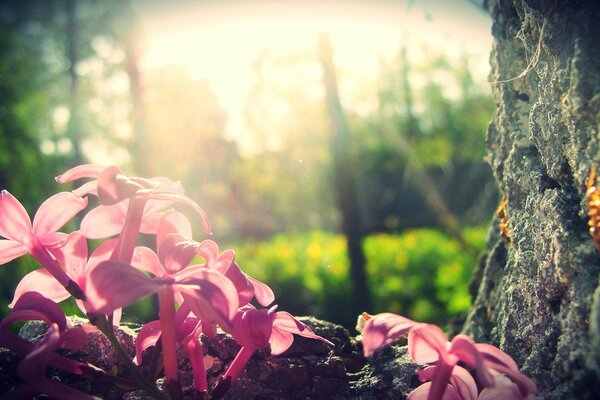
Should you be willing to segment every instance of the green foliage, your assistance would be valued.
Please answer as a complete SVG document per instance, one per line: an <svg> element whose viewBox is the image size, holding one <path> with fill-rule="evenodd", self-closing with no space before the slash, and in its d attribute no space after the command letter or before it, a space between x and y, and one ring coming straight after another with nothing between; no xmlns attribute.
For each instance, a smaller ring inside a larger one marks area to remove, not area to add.
<svg viewBox="0 0 600 400"><path fill-rule="evenodd" d="M321 232L311 232L291 235L278 235L266 242L249 242L233 246L236 253L236 259L243 270L251 276L265 282L275 291L277 304L283 309L294 314L309 314L322 317L326 316L338 322L341 317L347 320L345 309L351 295L351 289L348 274L348 263L344 236Z"/></svg>
<svg viewBox="0 0 600 400"><path fill-rule="evenodd" d="M374 310L364 310L373 313L388 311L402 314L418 320L442 324L462 315L469 309L471 300L467 290L472 270L476 262L475 256L461 248L458 242L449 238L442 232L432 229L417 229L398 235L380 234L367 237L364 242L370 287L374 298ZM274 291L280 308L296 314L310 314L353 328L357 316L350 312L348 306L353 294L349 274L345 240L342 235L314 231L309 233L276 236L271 241L238 244L234 245L237 261L246 273L268 284ZM484 248L485 229L479 228L466 228L463 235L471 246L480 250Z"/></svg>
<svg viewBox="0 0 600 400"><path fill-rule="evenodd" d="M476 263L476 259L470 252L463 249L458 241L449 238L440 231L432 229L409 230L401 235L389 235L383 234L371 236L366 239L364 245L371 288L376 312L387 311L398 313L417 320L443 324L467 311L471 303L468 287L473 267ZM467 228L464 235L471 246L483 250L485 233L482 228Z"/></svg>

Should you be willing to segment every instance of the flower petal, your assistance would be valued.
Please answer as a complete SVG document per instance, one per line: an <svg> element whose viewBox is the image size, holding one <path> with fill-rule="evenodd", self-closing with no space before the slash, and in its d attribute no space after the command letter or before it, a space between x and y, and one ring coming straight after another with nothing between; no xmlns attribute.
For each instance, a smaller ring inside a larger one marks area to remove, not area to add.
<svg viewBox="0 0 600 400"><path fill-rule="evenodd" d="M0 322L0 327L10 326L11 322L34 320L41 320L49 324L56 323L61 331L66 330L66 318L60 306L53 301L34 291L30 291L21 295L14 305L11 313Z"/></svg>
<svg viewBox="0 0 600 400"><path fill-rule="evenodd" d="M2 190L0 193L0 236L22 243L26 243L26 241L31 235L32 229L30 219L25 209L19 201L6 190Z"/></svg>
<svg viewBox="0 0 600 400"><path fill-rule="evenodd" d="M296 334L311 339L317 339L333 347L335 346L334 344L318 335L317 335L305 324L299 321L288 312L281 311L275 313L275 318L273 322L273 333L270 341L272 354L277 355L282 353L289 348L293 340L292 334Z"/></svg>
<svg viewBox="0 0 600 400"><path fill-rule="evenodd" d="M447 338L440 328L431 324L420 324L412 328L409 333L408 342L409 353L413 361L417 363L431 363L436 361L440 358L445 358L447 351Z"/></svg>
<svg viewBox="0 0 600 400"><path fill-rule="evenodd" d="M455 387L459 394L461 399L466 400L478 400L478 394L477 385L471 374L465 369L460 366L456 365L453 370L450 379L450 384Z"/></svg>
<svg viewBox="0 0 600 400"><path fill-rule="evenodd" d="M56 250L63 246L67 242L68 234L60 232L52 232L40 238L38 238L41 245L44 247L54 255Z"/></svg>
<svg viewBox="0 0 600 400"><path fill-rule="evenodd" d="M177 336L178 340L183 343L190 341L195 341L199 336L202 332L202 323L200 319L195 317L184 318L184 321L178 325Z"/></svg>
<svg viewBox="0 0 600 400"><path fill-rule="evenodd" d="M180 292L194 314L202 320L211 323L218 323L225 331L231 331L231 323L236 314L239 305L237 292L234 285L229 279L219 272L203 268L196 271L193 277L186 277L181 280L178 274L177 279L177 283L174 287L175 290Z"/></svg>
<svg viewBox="0 0 600 400"><path fill-rule="evenodd" d="M407 400L428 400L431 387L432 383L428 382L421 385L408 394ZM443 395L443 400L464 400L453 386L447 385L446 389Z"/></svg>
<svg viewBox="0 0 600 400"><path fill-rule="evenodd" d="M192 239L192 229L188 219L182 214L174 210L170 210L162 214L159 222L156 240L157 247L160 247L167 235L176 234L182 238L188 239ZM154 201L148 201L147 206L151 203Z"/></svg>
<svg viewBox="0 0 600 400"><path fill-rule="evenodd" d="M254 288L251 284L247 277L240 269L236 262L232 262L226 269L224 273L232 282L236 288L237 292L238 292L239 304L243 305L250 302L254 296Z"/></svg>
<svg viewBox="0 0 600 400"><path fill-rule="evenodd" d="M503 400L507 399L516 400L524 400L525 398L519 390L518 386L508 378L500 373L496 373L494 376L494 385L483 389L479 396L479 400Z"/></svg>
<svg viewBox="0 0 600 400"><path fill-rule="evenodd" d="M118 243L118 239L111 239L104 241L94 249L88 260L86 268L86 274L90 274L93 269L97 266L103 261L109 260L109 259Z"/></svg>
<svg viewBox="0 0 600 400"><path fill-rule="evenodd" d="M94 164L83 164L72 168L60 175L54 179L59 183L64 183L71 182L78 179L83 178L90 178L97 179L105 168L106 167Z"/></svg>
<svg viewBox="0 0 600 400"><path fill-rule="evenodd" d="M171 192L165 192L147 191L146 194L147 198L153 200L163 200L175 202L183 204L189 206L195 210L200 216L204 231L207 234L212 234L211 226L208 217L204 211L198 204L188 197L182 194Z"/></svg>
<svg viewBox="0 0 600 400"><path fill-rule="evenodd" d="M205 240L200 243L198 250L198 254L203 257L206 261L206 265L210 268L216 269L222 272L221 269L225 269L229 264L221 266L215 264L219 256L219 248L216 242L212 240Z"/></svg>
<svg viewBox="0 0 600 400"><path fill-rule="evenodd" d="M465 335L458 335L452 339L449 351L467 365L475 370L476 377L480 385L487 387L493 385L494 379L486 367L482 355L478 350L473 340L469 337Z"/></svg>
<svg viewBox="0 0 600 400"><path fill-rule="evenodd" d="M28 253L28 249L24 245L19 242L12 240L0 240L0 265L4 264L13 260L23 255Z"/></svg>
<svg viewBox="0 0 600 400"><path fill-rule="evenodd" d="M70 192L60 192L47 199L40 207L36 213L33 222L33 232L37 237L42 238L46 235L56 232L79 212L87 206L88 202L87 198L81 198Z"/></svg>
<svg viewBox="0 0 600 400"><path fill-rule="evenodd" d="M162 264L168 272L172 274L182 270L192 261L195 256L198 245L196 242L185 240L175 234L170 234L163 238L163 240L158 250L158 255Z"/></svg>
<svg viewBox="0 0 600 400"><path fill-rule="evenodd" d="M256 299L259 304L265 307L270 305L275 299L274 293L271 288L267 285L247 275L246 274L246 278L247 278L254 289L254 295Z"/></svg>
<svg viewBox="0 0 600 400"><path fill-rule="evenodd" d="M77 188L73 190L72 189L72 193L78 196L83 197L87 195L92 194L97 196L97 181L93 181L87 182L83 184Z"/></svg>
<svg viewBox="0 0 600 400"><path fill-rule="evenodd" d="M508 368L517 371L519 369L515 361L507 354L498 348L492 345L483 343L479 343L474 345L484 358L484 360L491 361L491 362L504 364Z"/></svg>
<svg viewBox="0 0 600 400"><path fill-rule="evenodd" d="M121 232L126 216L127 206L128 202L121 202L111 206L99 205L88 212L83 219L81 223L81 231L88 239L96 239L105 238L117 235Z"/></svg>
<svg viewBox="0 0 600 400"><path fill-rule="evenodd" d="M140 270L145 271L152 273L155 277L160 277L164 276L167 272L163 265L161 263L159 259L157 254L151 249L147 247L140 246L135 248L133 256L131 265L136 268Z"/></svg>
<svg viewBox="0 0 600 400"><path fill-rule="evenodd" d="M13 308L16 303L22 295L28 292L37 292L57 303L63 301L71 296L68 292L44 267L33 271L24 276L16 287L13 299L9 307Z"/></svg>
<svg viewBox="0 0 600 400"><path fill-rule="evenodd" d="M137 366L141 365L142 361L142 357L144 350L152 346L155 346L162 332L159 319L148 323L143 326L138 333L136 337L135 343L136 355L133 361Z"/></svg>
<svg viewBox="0 0 600 400"><path fill-rule="evenodd" d="M150 278L140 271L128 264L118 262L106 261L101 263L91 272L87 282L86 291L88 310L92 312L108 314L121 307L125 307L140 298L157 292L165 285L172 283L172 279L168 279Z"/></svg>
<svg viewBox="0 0 600 400"><path fill-rule="evenodd" d="M98 197L102 205L110 205L118 203L126 198L131 197L139 190L144 187L135 184L127 186L127 177L123 176L121 170L115 166L109 166L102 171L97 180L97 187ZM123 177L123 179L119 179L119 177Z"/></svg>
<svg viewBox="0 0 600 400"><path fill-rule="evenodd" d="M395 341L404 335L417 323L409 319L402 316L390 313L383 313L372 316L366 323L362 332L363 339L362 340L364 355L368 357L381 348Z"/></svg>
<svg viewBox="0 0 600 400"><path fill-rule="evenodd" d="M489 360L485 354L483 363L486 367L494 371L497 371L505 375L512 381L517 385L522 395L526 397L531 394L537 394L539 390L538 389L536 384L528 377L524 374L517 370L511 368L502 363Z"/></svg>
<svg viewBox="0 0 600 400"><path fill-rule="evenodd" d="M259 310L252 308L238 313L235 318L233 324L233 337L240 346L253 349L260 349L266 346L269 342L273 328L273 323L275 315L264 308Z"/></svg>
<svg viewBox="0 0 600 400"><path fill-rule="evenodd" d="M32 351L24 357L17 368L17 375L26 382L34 383L45 379L45 370L48 364L48 360L51 353L58 348L60 340L60 334L58 326L55 324L50 324L48 331L40 341L36 343L36 344Z"/></svg>
<svg viewBox="0 0 600 400"><path fill-rule="evenodd" d="M58 261L64 266L65 271L76 283L80 284L85 277L85 270L87 262L88 250L87 241L80 231L76 231L69 234L63 246L53 250L53 254L57 257Z"/></svg>
<svg viewBox="0 0 600 400"><path fill-rule="evenodd" d="M279 355L285 352L293 343L294 338L292 334L286 331L275 329L272 332L269 343L270 343L271 355Z"/></svg>

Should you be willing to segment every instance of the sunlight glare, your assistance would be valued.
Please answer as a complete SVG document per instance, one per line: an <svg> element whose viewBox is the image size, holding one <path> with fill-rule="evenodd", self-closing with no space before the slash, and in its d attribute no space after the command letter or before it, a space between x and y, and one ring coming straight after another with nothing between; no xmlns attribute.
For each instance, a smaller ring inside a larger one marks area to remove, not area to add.
<svg viewBox="0 0 600 400"><path fill-rule="evenodd" d="M410 41L424 41L456 55L463 49L476 54L474 74L485 77L489 68L487 58L491 41L489 33L489 18L475 10L465 11L467 4L454 7L435 2L417 2L408 13L402 1L397 4L383 1L365 2L310 2L304 7L292 7L292 3L267 1L241 2L234 1L191 6L175 6L150 9L139 6L147 44L141 67L146 70L157 70L163 65L185 65L192 78L208 81L228 116L225 134L228 138L237 140L243 150L252 147L243 116L250 90L255 80L252 63L264 51L277 56L296 54L316 54L319 33L327 32L334 47L334 61L338 69L340 97L345 107L357 108L363 112L376 106L376 98L360 92L366 82L371 82L378 73L381 59L391 59L398 53L403 33L410 32ZM433 23L427 18L438 5L445 13L461 20L434 19ZM306 85L317 84L316 96L322 96L321 71L317 68ZM411 44L409 54L411 62L423 57L423 48ZM282 108L273 103L279 114Z"/></svg>

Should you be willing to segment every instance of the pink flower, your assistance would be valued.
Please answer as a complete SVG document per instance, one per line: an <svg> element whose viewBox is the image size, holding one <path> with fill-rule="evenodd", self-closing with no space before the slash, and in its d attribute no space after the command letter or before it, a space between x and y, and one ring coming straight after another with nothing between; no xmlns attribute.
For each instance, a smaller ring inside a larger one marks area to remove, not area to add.
<svg viewBox="0 0 600 400"><path fill-rule="evenodd" d="M98 399L95 397L78 391L46 377L44 372L49 365L63 369L78 375L83 375L87 365L68 359L53 352L59 348L79 350L85 346L85 332L80 328L67 328L66 318L57 304L36 292L28 292L23 294L15 304L11 313L0 322L0 346L8 348L24 356L17 369L16 373L26 384L15 388L7 394L6 398L20 398L31 397L36 393L43 393L55 398L70 400L83 399ZM40 320L47 324L48 330L42 339L35 343L29 342L10 333L10 327L14 322Z"/></svg>
<svg viewBox="0 0 600 400"><path fill-rule="evenodd" d="M70 234L66 239L63 246L53 251L56 257L71 278L85 293L87 289L89 274L103 261L108 260L116 244L116 240L111 240L103 242L96 248L88 259L88 248L86 239L81 233L76 231ZM50 275L46 269L39 269L31 272L24 276L16 287L12 303L9 307L13 306L23 294L29 291L36 291L55 302L60 302L70 297L72 295ZM89 312L86 301L81 300L77 300L78 307L85 313ZM118 315L113 320L113 324L118 324L120 317L120 309L117 311Z"/></svg>
<svg viewBox="0 0 600 400"><path fill-rule="evenodd" d="M125 176L118 167L112 166L106 167L90 164L74 167L56 178L57 182L62 183L70 182L83 178L92 178L93 180L86 183L73 191L77 195L96 194L102 204L89 212L82 222L81 231L89 238L104 238L118 234L122 229L125 222L129 206L130 199L136 198L144 200L143 214L140 231L144 233L155 233L157 224L161 216L161 211L175 202L181 203L192 207L200 216L206 234L211 232L210 223L204 211L192 200L183 194L184 190L180 184L163 177L157 177L149 179Z"/></svg>
<svg viewBox="0 0 600 400"><path fill-rule="evenodd" d="M177 341L179 345L184 347L192 368L196 390L202 393L208 390L202 350L202 347L199 341L199 337L202 330L202 321L198 318L190 314L190 310L184 302L177 312L175 320ZM159 320L155 320L143 326L137 335L135 344L136 350L136 356L133 361L137 366L141 365L143 352L148 348L156 345L162 333L161 324Z"/></svg>
<svg viewBox="0 0 600 400"><path fill-rule="evenodd" d="M81 226L89 237L103 237L120 232L119 241L110 259L130 264L138 235L141 229L152 229L158 217L159 210L175 202L187 205L196 211L200 216L206 234L212 233L208 218L204 212L193 200L182 194L183 189L166 178L157 178L149 179L124 176L119 168L112 166L105 168L89 164L76 167L55 178L59 183L69 182L81 178L89 178L96 179L86 183L73 192L80 195L92 193L97 194L102 206L108 206L95 213L90 212L91 217ZM177 186L177 191L172 187ZM120 204L127 201L126 205ZM146 206L150 201L150 206Z"/></svg>
<svg viewBox="0 0 600 400"><path fill-rule="evenodd" d="M178 380L175 319L174 303L185 301L196 316L202 319L203 323L220 325L224 330L231 330L231 321L239 304L237 291L233 283L222 273L207 268L197 269L185 268L196 254L197 244L183 239L177 232L181 220L172 220L181 214L166 213L161 219L157 229L157 241L158 255L148 248L131 249L131 256L127 256L139 270L127 263L112 261L102 263L92 271L88 288L88 302L95 313L106 313L126 305L146 295L158 293L159 301L159 312L165 374L168 387L174 389ZM119 239L121 244L125 243L134 244L134 237L123 241L123 233ZM154 277L147 276L140 270L145 270L152 273ZM127 221L123 229L127 231ZM124 255L120 252L119 259Z"/></svg>
<svg viewBox="0 0 600 400"><path fill-rule="evenodd" d="M87 302L92 312L106 314L132 303L139 298L156 293L168 287L188 301L193 312L204 320L217 323L226 329L230 329L230 322L233 318L238 304L236 290L230 280L223 275L215 271L207 270L200 271L192 277L175 272L152 278L128 264L106 261L96 266L89 276L87 287Z"/></svg>
<svg viewBox="0 0 600 400"><path fill-rule="evenodd" d="M420 386L409 394L409 400L425 399L429 400L452 399L473 400L478 398L477 385L466 369L456 365L461 362L473 370L478 384L485 389L481 393L486 399L499 398L506 394L517 391L520 399L537 393L538 389L533 381L519 371L518 367L512 358L497 348L487 344L478 344L466 335L458 335L449 342L440 328L434 325L414 322L402 316L390 313L382 313L372 317L365 313L362 318L367 320L362 329L364 355L369 356L381 348L408 334L408 347L409 353L414 362L431 365L419 371L421 382L430 381Z"/></svg>
<svg viewBox="0 0 600 400"><path fill-rule="evenodd" d="M168 213L161 221L158 228L157 238L159 242L158 255L148 248L136 248L132 263L140 268L116 261L106 261L100 264L91 272L87 288L88 304L94 313L107 313L131 303L141 297L158 292L161 338L165 375L168 387L174 388L178 379L177 356L177 335L175 323L174 301L184 302L204 324L218 324L225 330L231 330L231 322L239 305L237 291L233 283L222 273L205 268L188 271L187 265L196 254L196 244L181 239L178 235L164 233L170 229L171 220ZM140 269L144 269L155 276L150 277L143 273ZM193 342L187 346L195 346Z"/></svg>
<svg viewBox="0 0 600 400"><path fill-rule="evenodd" d="M522 393L517 385L506 376L493 370L491 370L495 382L493 386L484 388L479 395L478 400L502 400L506 399L517 400L524 400L527 398Z"/></svg>
<svg viewBox="0 0 600 400"><path fill-rule="evenodd" d="M267 285L249 276L243 272L235 261L235 255L233 250L226 250L220 254L218 246L213 240L204 240L198 247L197 253L206 259L205 267L219 271L228 277L235 285L239 295L239 302L240 306L248 303L255 297L259 304L266 307L274 301L275 297L271 288Z"/></svg>
<svg viewBox="0 0 600 400"><path fill-rule="evenodd" d="M514 382L519 388L523 397L537 393L537 387L531 380L519 371L515 362L505 353L493 346L477 344L470 338L464 335L458 335L448 342L446 336L437 326L428 324L420 324L410 330L408 340L409 353L414 361L418 363L435 363L435 371L432 375L427 398L431 400L442 399L452 377L455 366L460 361L474 370L478 383L483 387L495 387L495 380L492 370L502 373Z"/></svg>
<svg viewBox="0 0 600 400"><path fill-rule="evenodd" d="M60 247L66 235L56 232L70 219L87 206L87 200L68 192L61 192L47 199L39 208L32 223L26 211L19 201L7 191L3 190L0 194L0 235L8 240L0 240L0 265L8 262L22 255L29 253L62 285L72 292L78 292L78 288L73 283L70 278L60 267L51 254L56 247Z"/></svg>
<svg viewBox="0 0 600 400"><path fill-rule="evenodd" d="M365 313L367 317L367 321L362 330L362 341L364 356L368 357L381 348L394 342L407 334L410 329L418 323L402 316L391 313L383 313L371 316Z"/></svg>
<svg viewBox="0 0 600 400"><path fill-rule="evenodd" d="M255 297L260 305L267 306L274 301L274 294L270 287L242 272L235 261L235 254L232 250L228 249L220 253L218 246L213 240L206 240L200 243L191 240L192 230L189 221L179 212L172 210L164 213L158 225L156 232L156 241L158 250L158 255L148 248L138 247L134 253L132 264L136 268L147 271L156 276L163 276L168 273L176 271L183 276L193 277L197 272L206 269L216 271L226 276L234 285L238 294L238 304L242 306L248 303ZM197 254L206 259L204 264L187 266Z"/></svg>
<svg viewBox="0 0 600 400"><path fill-rule="evenodd" d="M293 334L323 341L333 347L333 343L317 335L307 326L286 312L276 312L277 305L267 309L255 309L252 305L248 304L239 309L234 322L233 334L236 341L242 347L217 385L213 393L213 398L217 399L223 396L240 373L256 350L263 348L270 344L272 355L279 355L286 351L293 343Z"/></svg>
<svg viewBox="0 0 600 400"><path fill-rule="evenodd" d="M450 377L443 396L443 400L478 400L478 392L476 382L467 370L459 366L455 366ZM408 400L427 400L431 390L432 383L427 381L431 381L435 374L436 366L430 366L418 371L419 379L422 382L428 382L419 386L408 395Z"/></svg>

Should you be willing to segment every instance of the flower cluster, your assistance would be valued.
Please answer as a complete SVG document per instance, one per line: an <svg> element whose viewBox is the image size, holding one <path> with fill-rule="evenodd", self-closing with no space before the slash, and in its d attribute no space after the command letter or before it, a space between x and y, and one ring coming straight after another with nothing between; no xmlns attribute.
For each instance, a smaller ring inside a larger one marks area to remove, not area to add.
<svg viewBox="0 0 600 400"><path fill-rule="evenodd" d="M195 386L201 397L206 397L209 391L199 335L215 336L218 328L231 334L242 348L215 390L222 394L238 375L255 350L270 345L272 354L280 354L290 347L294 334L331 343L313 333L309 328L288 313L275 311L276 307L257 309L249 303L254 300L263 307L269 307L276 298L268 286L242 272L232 250L221 251L213 240L198 242L193 239L191 220L171 207L177 203L192 209L197 214L204 233L210 234L211 228L206 214L194 201L185 195L181 184L162 177L148 179L126 176L115 166L80 165L55 178L60 184L88 179L73 191L59 193L46 200L39 208L32 222L22 204L5 189L0 193L0 238L0 265L29 253L43 267L26 275L18 284L11 304L12 312L0 324L0 345L23 355L17 374L29 386L13 388L12 395L16 399L27 390L51 395L61 393L60 398L93 398L45 377L45 368L49 365L80 375L103 374L89 364L74 361L53 352L59 348L80 349L85 342L85 332L80 329L67 327L65 316L56 303L73 296L79 307L100 330L107 335L118 352L120 346L114 335L113 324L118 325L122 308L145 296L157 294L159 301L159 320L143 325L136 339L136 358L124 361L141 387L157 398L165 398L152 381L142 376L139 369L144 350L160 343L166 387L171 398L181 397L178 373L177 348L184 348L192 366ZM11 334L9 328L14 321L42 320L49 328L43 339L34 344ZM96 196L98 205L85 213L78 230L68 234L58 230L87 207L89 196ZM152 248L137 245L140 233L153 235L156 244ZM90 240L101 241L90 254L88 247Z"/></svg>
<svg viewBox="0 0 600 400"><path fill-rule="evenodd" d="M365 313L359 319L359 325L362 331L363 354L368 357L381 348L394 342L408 334L408 350L413 362L427 365L418 372L419 380L424 383L408 394L408 400L477 400L508 399L521 400L537 394L538 390L534 382L522 373L512 358L501 350L489 344L476 343L467 335L457 335L450 342L440 328L434 325L416 322L402 316L390 313L383 313L372 316Z"/></svg>

